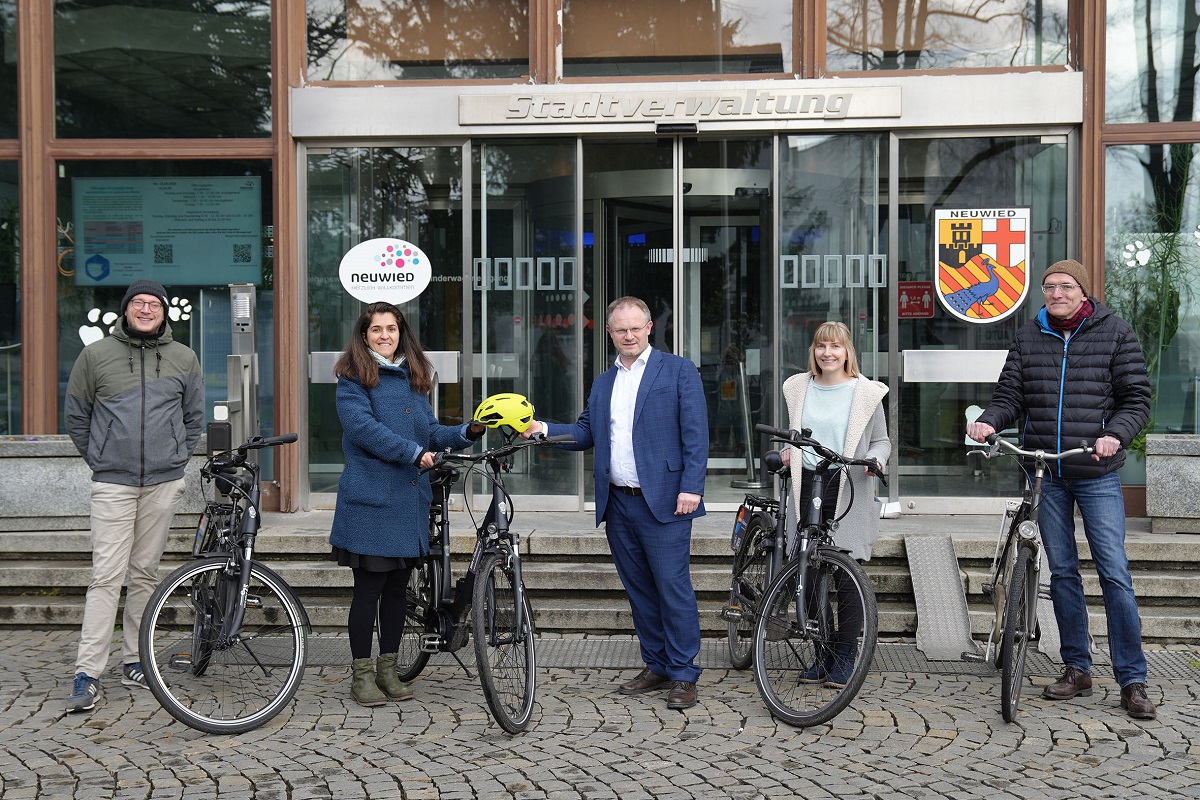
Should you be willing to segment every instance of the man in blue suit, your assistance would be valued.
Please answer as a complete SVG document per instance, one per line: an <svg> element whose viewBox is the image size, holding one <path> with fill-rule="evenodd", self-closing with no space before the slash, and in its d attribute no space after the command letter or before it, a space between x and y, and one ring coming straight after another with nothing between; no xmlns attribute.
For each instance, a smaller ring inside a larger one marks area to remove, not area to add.
<svg viewBox="0 0 1200 800"><path fill-rule="evenodd" d="M668 708L683 709L696 705L699 668L695 662L700 646L698 607L690 575L691 519L705 514L702 502L708 451L707 407L698 370L690 360L650 348L651 314L644 300L624 296L609 304L606 328L619 353L614 365L594 381L588 403L575 424L550 424L534 420L526 436L541 432L551 436L570 435L575 443L569 449L595 448L594 470L597 526L603 521L616 568L626 590L645 668L618 688L623 695L648 693L670 682Z"/></svg>

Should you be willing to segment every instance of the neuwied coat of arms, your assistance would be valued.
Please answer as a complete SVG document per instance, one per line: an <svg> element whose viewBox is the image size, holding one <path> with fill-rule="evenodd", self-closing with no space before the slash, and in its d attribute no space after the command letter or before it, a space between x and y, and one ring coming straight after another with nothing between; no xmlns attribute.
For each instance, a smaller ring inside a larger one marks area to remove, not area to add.
<svg viewBox="0 0 1200 800"><path fill-rule="evenodd" d="M1029 289L1030 208L935 209L934 214L936 279L936 291L939 301L951 315L970 323L994 323L1009 317L1021 307Z"/></svg>

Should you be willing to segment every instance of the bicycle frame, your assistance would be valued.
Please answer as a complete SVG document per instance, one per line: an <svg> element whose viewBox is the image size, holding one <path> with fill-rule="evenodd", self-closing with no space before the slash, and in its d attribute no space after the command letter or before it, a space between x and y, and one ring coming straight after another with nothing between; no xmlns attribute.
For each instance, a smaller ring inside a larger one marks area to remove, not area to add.
<svg viewBox="0 0 1200 800"><path fill-rule="evenodd" d="M1048 453L1042 450L1026 451L994 434L988 438L989 450L971 450L968 455L974 454L990 459L1004 455L1032 459L1031 468L1022 467L1025 477L1021 502L1006 509L993 560L991 581L988 585L996 608L996 619L982 654L966 652L962 654L962 660L977 662L990 661L995 647L999 646L996 639L1002 628L1004 611L995 598L1002 575L1009 576L1021 549L1026 548L1032 551L1028 582L1034 589L1026 606L1026 630L1033 631L1036 625L1036 604L1039 593L1036 589L1040 580L1040 533L1039 512L1048 462L1062 460L1071 456L1094 453L1094 448L1081 441L1079 447L1058 453ZM1006 601L1007 584L999 587L1002 602Z"/></svg>

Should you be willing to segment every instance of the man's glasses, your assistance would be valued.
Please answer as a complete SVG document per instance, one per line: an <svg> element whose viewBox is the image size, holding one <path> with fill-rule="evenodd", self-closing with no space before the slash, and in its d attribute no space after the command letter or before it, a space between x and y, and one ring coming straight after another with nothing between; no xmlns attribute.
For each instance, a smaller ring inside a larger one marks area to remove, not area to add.
<svg viewBox="0 0 1200 800"><path fill-rule="evenodd" d="M147 301L134 299L130 301L130 305L136 310L147 309L153 312L161 311L163 307L161 303L153 300Z"/></svg>
<svg viewBox="0 0 1200 800"><path fill-rule="evenodd" d="M609 332L614 335L620 337L624 337L631 334L635 336L645 330L649 323L648 322L639 327L615 329L608 328Z"/></svg>
<svg viewBox="0 0 1200 800"><path fill-rule="evenodd" d="M1054 294L1056 290L1061 290L1063 294L1069 294L1080 288L1078 284L1066 283L1062 284L1045 284L1041 287L1043 294L1048 296Z"/></svg>

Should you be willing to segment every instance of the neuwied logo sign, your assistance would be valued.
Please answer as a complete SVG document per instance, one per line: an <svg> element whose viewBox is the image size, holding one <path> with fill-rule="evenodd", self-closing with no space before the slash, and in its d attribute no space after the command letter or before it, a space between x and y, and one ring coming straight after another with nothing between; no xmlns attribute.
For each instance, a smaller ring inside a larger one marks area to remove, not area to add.
<svg viewBox="0 0 1200 800"><path fill-rule="evenodd" d="M1030 209L1026 207L934 210L934 260L937 265L937 296L944 308L952 315L964 321L977 324L998 322L1017 312L1028 294L1028 262L1030 250Z"/></svg>
<svg viewBox="0 0 1200 800"><path fill-rule="evenodd" d="M364 302L387 302L398 305L413 299L422 293L431 281L431 266L429 260L420 248L404 240L381 238L362 242L347 252L340 263L339 276L344 289L352 296Z"/></svg>

